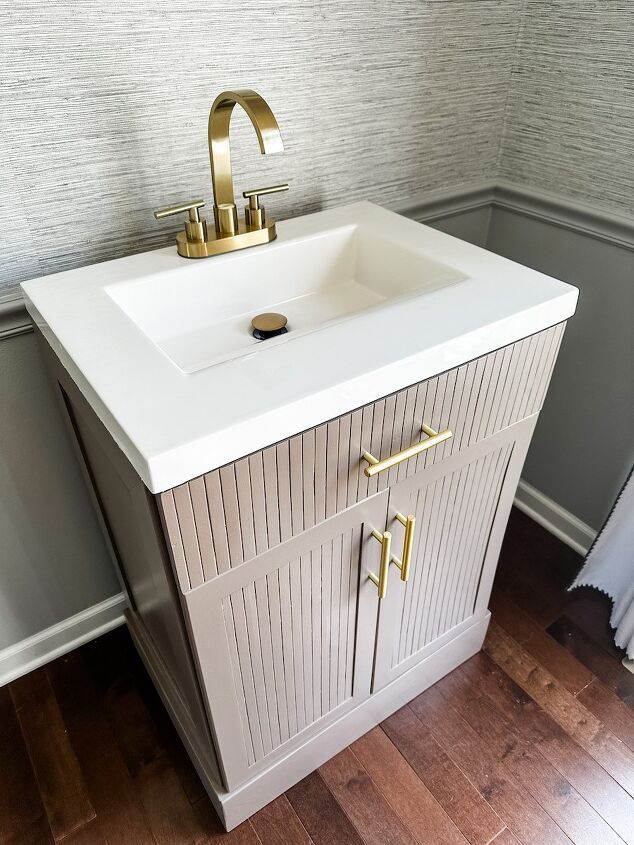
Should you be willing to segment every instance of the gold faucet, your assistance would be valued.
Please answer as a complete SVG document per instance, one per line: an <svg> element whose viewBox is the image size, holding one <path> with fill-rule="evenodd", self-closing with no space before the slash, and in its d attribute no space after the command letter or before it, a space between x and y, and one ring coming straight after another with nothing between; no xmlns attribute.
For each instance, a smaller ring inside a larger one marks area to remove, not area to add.
<svg viewBox="0 0 634 845"><path fill-rule="evenodd" d="M239 221L234 196L229 133L231 118L235 105L240 105L248 115L256 132L262 155L283 151L283 144L277 121L266 101L254 91L246 89L235 91L225 91L216 98L210 110L208 125L208 138L214 201L214 225L213 230L199 214L199 209L205 205L204 200L196 200L154 211L156 220L187 211L190 217L185 223L185 231L177 233L177 251L182 257L201 258L270 242L276 238L275 222L266 216L264 208L259 204L259 196L288 190L288 184L283 184L244 192L243 196L250 201L245 208L244 221Z"/></svg>

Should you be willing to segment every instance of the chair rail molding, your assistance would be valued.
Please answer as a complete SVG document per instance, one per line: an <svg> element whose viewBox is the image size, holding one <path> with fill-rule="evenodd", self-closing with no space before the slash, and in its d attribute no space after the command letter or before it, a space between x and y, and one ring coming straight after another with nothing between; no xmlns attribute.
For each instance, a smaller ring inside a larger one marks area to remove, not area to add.
<svg viewBox="0 0 634 845"><path fill-rule="evenodd" d="M18 292L7 297L0 298L0 340L21 335L30 332L33 328L21 296Z"/></svg>
<svg viewBox="0 0 634 845"><path fill-rule="evenodd" d="M634 215L626 216L606 208L591 207L575 199L541 191L504 181L499 181L493 190L492 206L538 219L630 250L634 250Z"/></svg>

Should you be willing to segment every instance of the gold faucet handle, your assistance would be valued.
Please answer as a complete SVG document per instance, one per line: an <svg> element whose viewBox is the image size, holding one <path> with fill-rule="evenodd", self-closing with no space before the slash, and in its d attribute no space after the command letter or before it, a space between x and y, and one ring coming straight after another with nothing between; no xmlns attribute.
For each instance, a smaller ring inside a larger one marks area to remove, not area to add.
<svg viewBox="0 0 634 845"><path fill-rule="evenodd" d="M167 207L154 211L154 217L158 220L181 213L189 212L189 219L185 221L185 227L188 241L193 242L198 242L206 240L207 236L206 220L200 218L198 210L206 205L204 200L193 200L193 201Z"/></svg>
<svg viewBox="0 0 634 845"><path fill-rule="evenodd" d="M245 220L248 227L254 229L259 229L263 228L265 219L264 208L259 205L259 197L264 195L282 192L289 190L289 184L279 184L274 186L246 191L243 192L243 197L249 200L249 204L245 208Z"/></svg>

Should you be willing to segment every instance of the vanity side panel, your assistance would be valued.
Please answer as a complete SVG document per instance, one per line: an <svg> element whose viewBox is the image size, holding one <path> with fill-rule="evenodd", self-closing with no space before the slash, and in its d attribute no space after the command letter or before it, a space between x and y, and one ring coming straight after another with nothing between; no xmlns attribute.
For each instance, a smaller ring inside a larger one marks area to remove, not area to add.
<svg viewBox="0 0 634 845"><path fill-rule="evenodd" d="M170 706L179 727L190 734L188 743L195 746L194 753L203 769L203 779L220 785L221 777L203 705L181 610L179 592L173 575L155 498L147 489L83 397L46 342L40 339L47 366L58 385L86 472L125 587L130 607L126 614L132 632L145 660L151 659L155 665L148 667L162 693L170 699Z"/></svg>
<svg viewBox="0 0 634 845"><path fill-rule="evenodd" d="M233 568L371 495L484 440L541 410L565 327L564 322L332 420L203 476L207 500L202 503L200 478L158 495L179 583L184 593L212 579L223 570ZM422 423L438 431L449 428L454 437L367 481L361 454L368 449L377 459L389 456L420 440Z"/></svg>

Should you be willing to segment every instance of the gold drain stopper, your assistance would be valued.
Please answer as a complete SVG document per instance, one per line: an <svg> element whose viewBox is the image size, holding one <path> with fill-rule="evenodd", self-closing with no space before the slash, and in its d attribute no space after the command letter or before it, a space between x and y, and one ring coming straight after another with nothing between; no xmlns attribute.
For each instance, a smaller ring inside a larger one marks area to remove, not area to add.
<svg viewBox="0 0 634 845"><path fill-rule="evenodd" d="M254 337L258 339L265 339L287 332L287 318L285 315L273 312L269 312L256 315L251 322Z"/></svg>

